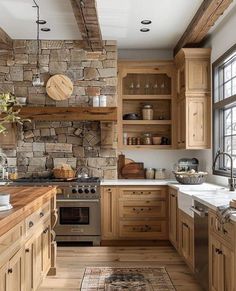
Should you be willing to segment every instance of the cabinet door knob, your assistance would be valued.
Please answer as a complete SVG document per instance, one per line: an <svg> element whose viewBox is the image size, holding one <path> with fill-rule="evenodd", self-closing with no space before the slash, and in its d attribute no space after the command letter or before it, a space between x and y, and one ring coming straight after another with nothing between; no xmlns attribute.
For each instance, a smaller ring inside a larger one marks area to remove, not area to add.
<svg viewBox="0 0 236 291"><path fill-rule="evenodd" d="M31 221L30 220L29 225L30 228L33 227L34 223Z"/></svg>
<svg viewBox="0 0 236 291"><path fill-rule="evenodd" d="M48 232L49 228L48 226L43 232L45 234Z"/></svg>
<svg viewBox="0 0 236 291"><path fill-rule="evenodd" d="M8 274L9 274L13 273L13 269L11 268L8 269Z"/></svg>
<svg viewBox="0 0 236 291"><path fill-rule="evenodd" d="M29 248L25 249L26 254L27 253L31 252L30 251Z"/></svg>
<svg viewBox="0 0 236 291"><path fill-rule="evenodd" d="M40 212L40 218L44 217L44 212Z"/></svg>
<svg viewBox="0 0 236 291"><path fill-rule="evenodd" d="M224 228L223 227L223 232L224 234L228 234L228 231Z"/></svg>

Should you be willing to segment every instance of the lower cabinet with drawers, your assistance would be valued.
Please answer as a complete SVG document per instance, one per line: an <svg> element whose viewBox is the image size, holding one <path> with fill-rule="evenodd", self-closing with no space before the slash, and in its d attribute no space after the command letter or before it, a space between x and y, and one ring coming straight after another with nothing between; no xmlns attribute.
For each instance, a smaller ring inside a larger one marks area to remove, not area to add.
<svg viewBox="0 0 236 291"><path fill-rule="evenodd" d="M0 237L0 291L32 291L37 290L42 280L48 272L51 266L51 211L50 200L41 207L27 217L13 228Z"/></svg>
<svg viewBox="0 0 236 291"><path fill-rule="evenodd" d="M144 186L119 186L105 187L102 187L102 240L168 240L168 192L166 186Z"/></svg>
<svg viewBox="0 0 236 291"><path fill-rule="evenodd" d="M236 291L236 282L235 278L236 266L236 256L235 241L236 227L235 223L231 222L226 223L222 226L219 222L216 213L212 212L209 213L209 265L210 269L209 276L209 291Z"/></svg>

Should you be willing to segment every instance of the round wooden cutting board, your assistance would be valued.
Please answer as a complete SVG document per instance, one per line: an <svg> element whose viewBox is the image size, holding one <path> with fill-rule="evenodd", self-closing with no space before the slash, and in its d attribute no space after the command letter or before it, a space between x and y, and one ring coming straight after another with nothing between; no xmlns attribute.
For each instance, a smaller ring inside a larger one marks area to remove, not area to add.
<svg viewBox="0 0 236 291"><path fill-rule="evenodd" d="M53 99L58 101L63 100L69 99L73 91L73 84L71 80L66 76L61 74L57 74L57 75L52 76L48 81L46 85L46 91L49 96Z"/></svg>

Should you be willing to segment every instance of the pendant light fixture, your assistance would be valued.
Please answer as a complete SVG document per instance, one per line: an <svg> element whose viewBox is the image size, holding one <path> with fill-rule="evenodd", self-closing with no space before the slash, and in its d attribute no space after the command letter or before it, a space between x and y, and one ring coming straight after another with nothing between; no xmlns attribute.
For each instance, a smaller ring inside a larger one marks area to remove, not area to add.
<svg viewBox="0 0 236 291"><path fill-rule="evenodd" d="M39 59L41 48L40 50L40 25L43 25L47 23L45 20L40 19L40 11L39 6L36 1L37 0L33 0L34 4L34 6L32 7L37 9L37 18L36 22L37 28L37 37L36 35L37 41L37 63L36 72L33 76L32 81L33 86L37 87L38 86L43 86L44 84L44 83L41 79L40 72ZM44 31L50 31L50 29L48 28L42 28L41 30Z"/></svg>

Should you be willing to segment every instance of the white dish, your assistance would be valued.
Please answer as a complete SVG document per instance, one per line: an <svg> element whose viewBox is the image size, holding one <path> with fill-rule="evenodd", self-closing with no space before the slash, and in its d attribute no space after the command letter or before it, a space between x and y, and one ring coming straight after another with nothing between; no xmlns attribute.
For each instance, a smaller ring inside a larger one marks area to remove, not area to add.
<svg viewBox="0 0 236 291"><path fill-rule="evenodd" d="M0 212L9 210L13 208L14 207L10 204L6 205L0 205Z"/></svg>
<svg viewBox="0 0 236 291"><path fill-rule="evenodd" d="M6 193L0 193L0 205L8 205L10 202L10 194Z"/></svg>

